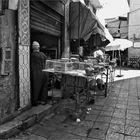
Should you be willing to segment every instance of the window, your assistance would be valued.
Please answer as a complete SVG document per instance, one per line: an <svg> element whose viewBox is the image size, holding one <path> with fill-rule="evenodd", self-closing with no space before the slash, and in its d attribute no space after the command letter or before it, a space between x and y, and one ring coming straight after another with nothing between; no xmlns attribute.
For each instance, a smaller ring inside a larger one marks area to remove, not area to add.
<svg viewBox="0 0 140 140"><path fill-rule="evenodd" d="M12 60L11 49L8 48L4 49L1 48L0 55L1 59L0 57L0 63L1 67L0 65L1 71L1 75L8 75L11 71L11 66L12 68L11 64L12 66Z"/></svg>
<svg viewBox="0 0 140 140"><path fill-rule="evenodd" d="M140 50L140 42L134 42L134 48L139 48Z"/></svg>

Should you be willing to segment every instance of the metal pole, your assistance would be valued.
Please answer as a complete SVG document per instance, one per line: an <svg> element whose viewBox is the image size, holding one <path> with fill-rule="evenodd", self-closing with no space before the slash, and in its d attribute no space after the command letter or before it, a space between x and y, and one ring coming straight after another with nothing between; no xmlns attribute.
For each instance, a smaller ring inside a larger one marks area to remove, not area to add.
<svg viewBox="0 0 140 140"><path fill-rule="evenodd" d="M114 59L114 51L113 49L112 55L112 59Z"/></svg>
<svg viewBox="0 0 140 140"><path fill-rule="evenodd" d="M80 1L79 4L79 11L78 24L78 52L79 54L80 42Z"/></svg>
<svg viewBox="0 0 140 140"><path fill-rule="evenodd" d="M120 63L120 77L121 75L121 56L120 51L119 49L119 53Z"/></svg>
<svg viewBox="0 0 140 140"><path fill-rule="evenodd" d="M122 77L124 75L121 75L121 56L120 51L119 49L119 54L120 66L120 75L117 75L117 77Z"/></svg>

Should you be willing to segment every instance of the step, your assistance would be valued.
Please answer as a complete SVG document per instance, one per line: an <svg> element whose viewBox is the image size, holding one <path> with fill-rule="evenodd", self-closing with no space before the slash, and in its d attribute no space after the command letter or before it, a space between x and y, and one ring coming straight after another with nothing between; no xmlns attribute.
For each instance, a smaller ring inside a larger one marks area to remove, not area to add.
<svg viewBox="0 0 140 140"><path fill-rule="evenodd" d="M48 104L44 105L40 105L33 107L30 109L24 112L10 121L1 125L0 128L0 139L5 139L17 134L24 130L25 130L33 125L37 122L38 122L45 117L50 115L57 106L57 104L52 105Z"/></svg>

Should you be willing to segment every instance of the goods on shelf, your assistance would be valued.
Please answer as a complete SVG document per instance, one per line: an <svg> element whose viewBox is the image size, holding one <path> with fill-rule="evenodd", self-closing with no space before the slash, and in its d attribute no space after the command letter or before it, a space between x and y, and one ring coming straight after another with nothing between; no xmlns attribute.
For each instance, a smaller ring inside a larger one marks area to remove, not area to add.
<svg viewBox="0 0 140 140"><path fill-rule="evenodd" d="M85 70L87 76L92 76L94 73L94 68L89 67L88 66Z"/></svg>
<svg viewBox="0 0 140 140"><path fill-rule="evenodd" d="M86 68L90 66L90 64L83 62L73 62L73 70L85 70Z"/></svg>
<svg viewBox="0 0 140 140"><path fill-rule="evenodd" d="M66 59L58 59L56 60L46 60L45 70L46 69L52 69L57 72L62 72L69 71L73 70L73 64L72 66L73 62L70 62Z"/></svg>
<svg viewBox="0 0 140 140"><path fill-rule="evenodd" d="M61 71L62 72L69 71L73 70L73 63L71 62L66 62L56 61L54 64L54 71L56 71L60 72Z"/></svg>
<svg viewBox="0 0 140 140"><path fill-rule="evenodd" d="M55 61L58 61L56 60L46 60L45 69L53 69L54 67L54 65Z"/></svg>

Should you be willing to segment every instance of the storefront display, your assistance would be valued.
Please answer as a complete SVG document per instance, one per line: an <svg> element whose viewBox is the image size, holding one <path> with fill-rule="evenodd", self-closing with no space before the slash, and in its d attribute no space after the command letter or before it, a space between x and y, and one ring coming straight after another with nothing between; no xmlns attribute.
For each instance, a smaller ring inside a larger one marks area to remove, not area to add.
<svg viewBox="0 0 140 140"><path fill-rule="evenodd" d="M71 60L65 60L67 61L59 60L46 60L46 69L42 71L56 75L54 76L55 78L57 74L61 74L62 76L61 87L62 97L65 98L71 98L75 100L76 102L74 113L75 115L75 111L78 113L77 111L80 110L83 103L87 103L84 105L86 108L86 104L91 102L89 101L91 100L93 101L95 96L98 96L97 90L102 92L104 94L99 94L101 95L105 97L106 97L110 88L110 82L113 82L111 81L110 80L110 76L114 76L111 74L112 70L112 66L108 64L102 63L103 64L94 65L90 63L84 62L71 62ZM82 65L82 68L78 66ZM56 66L58 68L60 69L56 69ZM50 64L51 62L51 66L49 66ZM67 67L70 66L69 68ZM84 99L85 101L82 100Z"/></svg>

